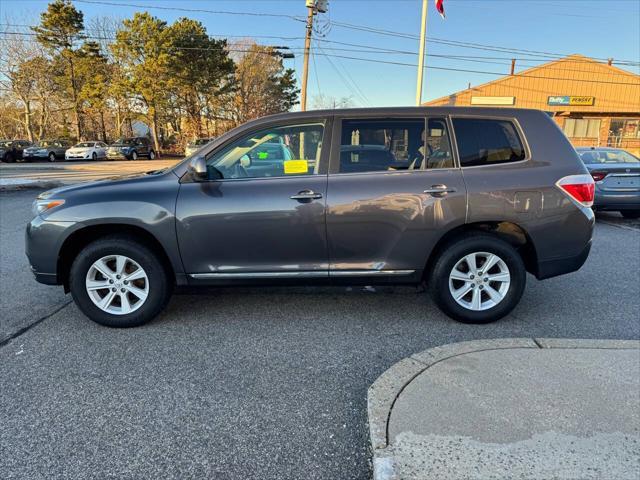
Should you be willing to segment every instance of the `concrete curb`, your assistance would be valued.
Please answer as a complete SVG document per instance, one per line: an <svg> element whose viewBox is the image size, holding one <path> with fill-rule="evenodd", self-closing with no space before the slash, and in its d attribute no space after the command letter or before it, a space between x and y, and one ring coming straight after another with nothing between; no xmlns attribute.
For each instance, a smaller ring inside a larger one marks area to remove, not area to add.
<svg viewBox="0 0 640 480"><path fill-rule="evenodd" d="M640 349L640 340L601 340L579 339L529 338L506 338L469 341L440 346L417 353L394 364L387 370L369 387L367 395L367 404L370 439L373 456L374 479L392 478L393 470L391 459L384 455L384 449L388 447L388 423L394 403L406 386L419 375L432 366L446 359L475 352L491 350L530 348L549 349L553 348L564 349L578 348L589 349Z"/></svg>
<svg viewBox="0 0 640 480"><path fill-rule="evenodd" d="M30 181L30 182L10 184L2 184L0 181L0 192L17 191L27 190L32 189L43 189L47 190L78 182L52 181Z"/></svg>

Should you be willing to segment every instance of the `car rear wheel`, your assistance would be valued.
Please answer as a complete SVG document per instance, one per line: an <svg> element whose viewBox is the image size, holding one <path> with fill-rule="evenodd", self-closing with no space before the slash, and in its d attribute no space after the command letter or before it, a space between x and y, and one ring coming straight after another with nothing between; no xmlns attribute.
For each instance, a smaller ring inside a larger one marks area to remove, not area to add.
<svg viewBox="0 0 640 480"><path fill-rule="evenodd" d="M154 160L155 158L155 152L152 150L150 150L149 154L149 158L150 160Z"/></svg>
<svg viewBox="0 0 640 480"><path fill-rule="evenodd" d="M488 323L499 319L508 314L518 303L522 295L526 281L526 272L524 264L518 252L508 243L497 237L482 233L474 233L458 238L444 248L431 270L429 281L429 290L433 299L443 312L456 320L465 323Z"/></svg>
<svg viewBox="0 0 640 480"><path fill-rule="evenodd" d="M51 162L55 162L56 160L56 158L55 153L51 152L48 155L48 161Z"/></svg>
<svg viewBox="0 0 640 480"><path fill-rule="evenodd" d="M4 162L8 163L12 163L16 161L15 160L12 153L8 153L5 155Z"/></svg>
<svg viewBox="0 0 640 480"><path fill-rule="evenodd" d="M92 154L92 159L93 161L97 161L97 157L98 158L96 153L94 151Z"/></svg>
<svg viewBox="0 0 640 480"><path fill-rule="evenodd" d="M134 161L138 159L138 155L136 151L133 151L131 155L131 160L135 160Z"/></svg>
<svg viewBox="0 0 640 480"><path fill-rule="evenodd" d="M640 218L640 209L636 210L625 210L620 212L624 218L633 219L635 219Z"/></svg>
<svg viewBox="0 0 640 480"><path fill-rule="evenodd" d="M85 315L99 324L111 327L133 327L142 325L153 319L166 306L171 294L171 283L167 271L158 257L154 252L130 237L126 236L111 236L95 241L84 248L76 258L71 268L69 284L74 301Z"/></svg>

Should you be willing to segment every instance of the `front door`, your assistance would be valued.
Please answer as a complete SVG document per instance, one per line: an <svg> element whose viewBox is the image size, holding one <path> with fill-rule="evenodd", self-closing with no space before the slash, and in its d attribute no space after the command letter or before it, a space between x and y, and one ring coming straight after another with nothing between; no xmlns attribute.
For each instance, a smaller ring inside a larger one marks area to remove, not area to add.
<svg viewBox="0 0 640 480"><path fill-rule="evenodd" d="M325 119L302 124L274 126L247 133L216 149L206 160L210 179L204 182L182 181L176 209L178 239L185 270L193 279L202 281L215 280L302 277L328 277L328 266L325 221L328 152L322 155L322 143L327 127Z"/></svg>
<svg viewBox="0 0 640 480"><path fill-rule="evenodd" d="M465 222L466 206L466 190L460 170L455 162L447 117L391 118L381 119L345 117L336 121L329 179L327 207L327 229L331 277L390 276L411 281L420 278L430 252L443 233Z"/></svg>

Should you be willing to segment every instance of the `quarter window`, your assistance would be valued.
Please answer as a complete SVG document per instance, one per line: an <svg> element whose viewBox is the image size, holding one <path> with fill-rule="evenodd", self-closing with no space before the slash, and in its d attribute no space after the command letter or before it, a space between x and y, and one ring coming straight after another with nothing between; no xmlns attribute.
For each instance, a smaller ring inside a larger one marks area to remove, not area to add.
<svg viewBox="0 0 640 480"><path fill-rule="evenodd" d="M453 122L460 159L461 166L464 167L497 164L524 160L526 156L522 142L513 123L509 121L501 120L466 118L454 118Z"/></svg>
<svg viewBox="0 0 640 480"><path fill-rule="evenodd" d="M255 178L306 175L319 174L320 158L324 126L320 124L306 124L269 128L242 137L216 153L207 160L210 178L241 178Z"/></svg>
<svg viewBox="0 0 640 480"><path fill-rule="evenodd" d="M340 158L340 173L357 173L381 171L410 170L423 170L433 168L448 168L453 166L449 137L445 120L441 118L430 118L425 123L425 119L389 120L346 120L342 122ZM425 135L425 124L427 127Z"/></svg>

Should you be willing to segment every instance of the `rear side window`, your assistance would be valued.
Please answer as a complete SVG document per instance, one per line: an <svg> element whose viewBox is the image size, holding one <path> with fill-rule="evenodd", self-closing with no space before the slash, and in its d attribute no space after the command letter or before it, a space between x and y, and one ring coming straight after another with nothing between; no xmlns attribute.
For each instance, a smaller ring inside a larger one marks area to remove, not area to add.
<svg viewBox="0 0 640 480"><path fill-rule="evenodd" d="M504 120L479 119L471 118L454 118L453 122L459 153L461 166L465 167L497 164L524 160L526 155L523 145L513 122Z"/></svg>
<svg viewBox="0 0 640 480"><path fill-rule="evenodd" d="M445 118L430 118L428 119L412 119L346 120L342 122L342 133L340 155L340 173L355 173L404 170L424 170L438 168L453 168L453 160Z"/></svg>

